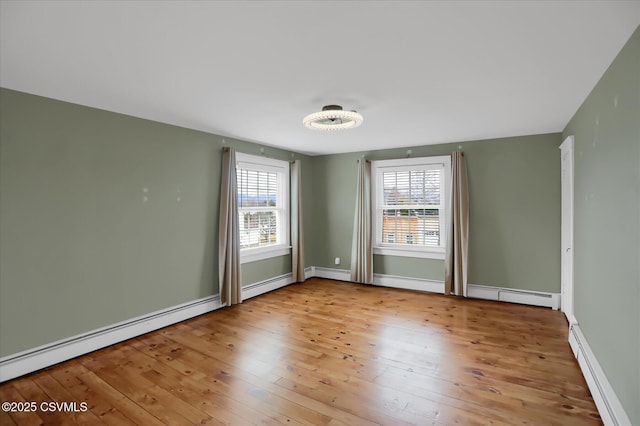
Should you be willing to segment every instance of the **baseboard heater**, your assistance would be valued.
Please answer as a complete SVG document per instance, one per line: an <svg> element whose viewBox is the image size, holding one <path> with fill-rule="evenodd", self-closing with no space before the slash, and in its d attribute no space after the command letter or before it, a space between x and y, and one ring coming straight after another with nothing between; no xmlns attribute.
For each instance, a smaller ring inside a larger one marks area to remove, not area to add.
<svg viewBox="0 0 640 426"><path fill-rule="evenodd" d="M631 426L631 422L618 398L610 384L606 376L580 328L579 324L571 324L569 332L569 343L586 381L600 415L605 426Z"/></svg>
<svg viewBox="0 0 640 426"><path fill-rule="evenodd" d="M554 293L549 293L498 287L485 286L473 284L468 284L468 297L514 303L548 307L557 310L560 306L560 294Z"/></svg>
<svg viewBox="0 0 640 426"><path fill-rule="evenodd" d="M23 375L123 341L211 311L221 307L219 296L215 295L167 308L78 335L4 357L0 359L0 383Z"/></svg>

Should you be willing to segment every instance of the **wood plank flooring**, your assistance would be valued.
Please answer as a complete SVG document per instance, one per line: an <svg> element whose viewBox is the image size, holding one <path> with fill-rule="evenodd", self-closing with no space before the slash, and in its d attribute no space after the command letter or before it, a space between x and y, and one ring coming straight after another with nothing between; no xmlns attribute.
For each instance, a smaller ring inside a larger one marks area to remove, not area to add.
<svg viewBox="0 0 640 426"><path fill-rule="evenodd" d="M277 424L298 425L596 425L602 423L567 341L567 324L562 313L543 308L452 297L362 285L314 278L246 301L122 343L0 385L1 401L69 402L86 402L88 410L73 412L0 412L0 425L74 424L213 425Z"/></svg>

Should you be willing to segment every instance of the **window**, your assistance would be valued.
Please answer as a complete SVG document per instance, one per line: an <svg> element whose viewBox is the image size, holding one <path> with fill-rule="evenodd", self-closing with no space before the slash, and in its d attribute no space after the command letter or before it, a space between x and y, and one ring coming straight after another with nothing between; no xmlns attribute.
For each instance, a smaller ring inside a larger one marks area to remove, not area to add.
<svg viewBox="0 0 640 426"><path fill-rule="evenodd" d="M288 254L290 252L289 241L289 162L238 153L236 153L236 167L238 191L238 206L241 259L242 263Z"/></svg>
<svg viewBox="0 0 640 426"><path fill-rule="evenodd" d="M445 227L447 215L450 173L450 156L445 156L378 161L372 162L373 206L375 219L374 254L444 259L445 247Z"/></svg>

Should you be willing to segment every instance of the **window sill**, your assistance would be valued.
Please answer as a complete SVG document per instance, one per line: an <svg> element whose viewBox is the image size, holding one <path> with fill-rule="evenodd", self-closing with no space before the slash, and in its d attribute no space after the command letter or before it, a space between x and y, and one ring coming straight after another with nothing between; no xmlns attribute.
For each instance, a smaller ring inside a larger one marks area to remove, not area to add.
<svg viewBox="0 0 640 426"><path fill-rule="evenodd" d="M240 263L242 264L271 258L276 257L288 255L291 253L291 246L279 245L277 246L272 246L268 247L247 249L241 250L240 257Z"/></svg>
<svg viewBox="0 0 640 426"><path fill-rule="evenodd" d="M380 255L384 255L404 257L422 258L444 260L445 258L445 252L444 248L418 248L399 247L383 246L373 247L373 254Z"/></svg>

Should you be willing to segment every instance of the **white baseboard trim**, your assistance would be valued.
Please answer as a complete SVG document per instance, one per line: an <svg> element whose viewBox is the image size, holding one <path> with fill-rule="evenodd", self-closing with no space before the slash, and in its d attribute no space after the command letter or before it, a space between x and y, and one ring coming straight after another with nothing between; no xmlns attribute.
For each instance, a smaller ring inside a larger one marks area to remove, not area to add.
<svg viewBox="0 0 640 426"><path fill-rule="evenodd" d="M422 278L405 277L383 274L374 274L373 281L373 285L388 287L411 290L444 294L444 281L431 280Z"/></svg>
<svg viewBox="0 0 640 426"><path fill-rule="evenodd" d="M213 311L222 307L219 295L215 295L167 308L78 335L4 357L0 358L0 383L76 357L173 324ZM292 283L292 273L279 276L243 287L242 294L245 300L276 289L283 287ZM314 272L312 268L306 268L305 274Z"/></svg>
<svg viewBox="0 0 640 426"><path fill-rule="evenodd" d="M604 372L599 364L578 324L577 323L570 326L569 335L569 343L581 369L600 415L605 426L611 425L620 426L631 426L631 422L613 389L608 381Z"/></svg>
<svg viewBox="0 0 640 426"><path fill-rule="evenodd" d="M468 297L538 306L551 308L555 310L559 309L560 303L560 293L549 293L517 289L513 289L498 287L485 286L474 284L468 284ZM395 288L444 294L444 281L374 273L373 285ZM344 281L350 281L350 270L321 267L313 267L315 277Z"/></svg>
<svg viewBox="0 0 640 426"><path fill-rule="evenodd" d="M305 279L311 278L315 276L316 276L316 271L315 273L316 268L315 266L312 266L305 268Z"/></svg>
<svg viewBox="0 0 640 426"><path fill-rule="evenodd" d="M242 297L244 301L248 299L286 286L293 283L292 273L288 273L283 275L245 286L242 289Z"/></svg>
<svg viewBox="0 0 640 426"><path fill-rule="evenodd" d="M217 309L221 307L219 296L215 295L178 305L78 335L4 357L0 358L0 383L76 357L167 326Z"/></svg>
<svg viewBox="0 0 640 426"><path fill-rule="evenodd" d="M560 306L560 294L517 289L513 289L498 287L486 286L474 284L468 284L467 293L468 297L491 300L547 307L558 310Z"/></svg>
<svg viewBox="0 0 640 426"><path fill-rule="evenodd" d="M380 286L403 289L430 292L444 294L444 283L441 281L419 278L407 277L375 273L373 279L373 285ZM344 281L350 281L350 270L328 268L324 267L314 267L315 277Z"/></svg>
<svg viewBox="0 0 640 426"><path fill-rule="evenodd" d="M350 270L336 269L323 267L319 267L315 266L314 269L314 276L321 278L337 280L342 281L350 281Z"/></svg>

